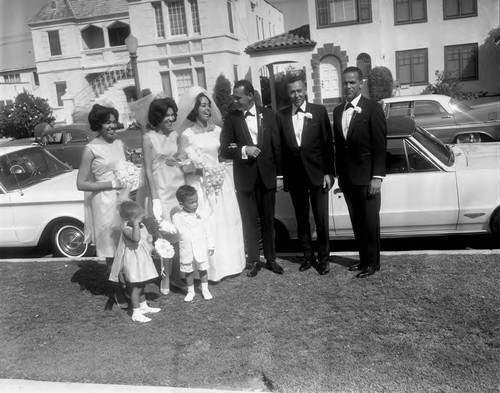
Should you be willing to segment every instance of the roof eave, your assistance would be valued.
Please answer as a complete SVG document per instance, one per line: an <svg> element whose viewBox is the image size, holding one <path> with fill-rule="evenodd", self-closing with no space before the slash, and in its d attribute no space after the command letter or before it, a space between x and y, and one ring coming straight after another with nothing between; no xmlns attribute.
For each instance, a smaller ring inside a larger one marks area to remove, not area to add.
<svg viewBox="0 0 500 393"><path fill-rule="evenodd" d="M312 42L302 44L288 45L278 46L274 46L262 48L248 48L248 47L244 50L246 54L250 54L255 53L273 51L290 50L306 48L313 48L316 46L316 42L312 40Z"/></svg>

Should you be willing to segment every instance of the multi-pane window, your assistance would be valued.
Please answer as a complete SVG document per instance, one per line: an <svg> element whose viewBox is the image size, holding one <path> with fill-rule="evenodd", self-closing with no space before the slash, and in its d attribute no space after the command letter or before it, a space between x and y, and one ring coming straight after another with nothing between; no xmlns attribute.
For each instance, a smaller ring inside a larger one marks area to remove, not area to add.
<svg viewBox="0 0 500 393"><path fill-rule="evenodd" d="M362 53L357 56L356 63L356 65L362 72L363 77L367 77L369 74L371 70L371 56L366 53Z"/></svg>
<svg viewBox="0 0 500 393"><path fill-rule="evenodd" d="M194 33L201 33L200 24L199 12L198 7L197 0L190 0L193 30Z"/></svg>
<svg viewBox="0 0 500 393"><path fill-rule="evenodd" d="M65 94L66 90L66 82L55 82L57 99L58 106L63 106L62 96Z"/></svg>
<svg viewBox="0 0 500 393"><path fill-rule="evenodd" d="M477 16L477 0L443 0L443 14L444 19L449 19L465 17Z"/></svg>
<svg viewBox="0 0 500 393"><path fill-rule="evenodd" d="M423 84L428 83L428 49L413 49L415 50L397 51L396 54L396 64L397 78L400 84Z"/></svg>
<svg viewBox="0 0 500 393"><path fill-rule="evenodd" d="M192 72L191 68L186 70L182 70L176 71L174 72L175 76L176 85L176 89L179 97L183 95L189 88L193 86L193 79Z"/></svg>
<svg viewBox="0 0 500 393"><path fill-rule="evenodd" d="M227 0L227 8L229 24L229 29L231 33L234 33L233 13L232 10L232 0Z"/></svg>
<svg viewBox="0 0 500 393"><path fill-rule="evenodd" d="M454 77L463 80L473 80L478 79L478 45L476 42L471 44L467 44L450 46L445 46L445 74L450 77Z"/></svg>
<svg viewBox="0 0 500 393"><path fill-rule="evenodd" d="M187 34L186 17L184 4L183 0L179 1L171 1L167 2L168 11L169 15L170 31L171 35L183 35Z"/></svg>
<svg viewBox="0 0 500 393"><path fill-rule="evenodd" d="M400 24L413 23L424 22L427 20L426 9L426 0L394 0L394 6L395 24Z"/></svg>
<svg viewBox="0 0 500 393"><path fill-rule="evenodd" d="M48 35L50 50L51 56L55 56L60 55L62 54L60 42L59 32L58 30L54 30L52 31L47 31Z"/></svg>
<svg viewBox="0 0 500 393"><path fill-rule="evenodd" d="M162 9L162 3L160 2L153 2L152 5L154 12L157 37L165 38L165 32L163 16Z"/></svg>
<svg viewBox="0 0 500 393"><path fill-rule="evenodd" d="M4 82L7 83L20 83L21 81L19 72L14 74L10 74L4 75Z"/></svg>
<svg viewBox="0 0 500 393"><path fill-rule="evenodd" d="M347 24L371 22L372 21L371 0L316 0L317 18L319 27L341 24Z"/></svg>

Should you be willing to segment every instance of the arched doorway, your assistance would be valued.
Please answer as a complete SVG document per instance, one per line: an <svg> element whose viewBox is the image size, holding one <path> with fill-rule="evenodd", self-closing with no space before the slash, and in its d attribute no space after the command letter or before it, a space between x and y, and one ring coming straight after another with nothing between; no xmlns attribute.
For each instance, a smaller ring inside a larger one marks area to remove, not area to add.
<svg viewBox="0 0 500 393"><path fill-rule="evenodd" d="M357 56L356 63L357 67L362 70L363 78L367 78L371 70L371 58L369 54L365 53L361 53Z"/></svg>
<svg viewBox="0 0 500 393"><path fill-rule="evenodd" d="M340 100L341 95L340 82L341 80L340 75L341 65L339 59L335 56L329 55L322 58L320 62L320 70L321 94L321 98L323 102L328 101L333 101Z"/></svg>

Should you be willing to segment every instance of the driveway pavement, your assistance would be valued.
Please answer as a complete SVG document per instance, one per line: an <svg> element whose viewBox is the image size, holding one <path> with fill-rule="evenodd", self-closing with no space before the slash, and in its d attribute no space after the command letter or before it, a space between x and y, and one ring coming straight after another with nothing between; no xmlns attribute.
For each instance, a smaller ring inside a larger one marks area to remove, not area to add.
<svg viewBox="0 0 500 393"><path fill-rule="evenodd" d="M183 388L145 386L112 385L104 384L89 384L77 383L55 382L50 382L26 380L6 379L0 379L0 392L5 393L65 393L69 392L74 393L237 393L242 391L224 390L201 389Z"/></svg>

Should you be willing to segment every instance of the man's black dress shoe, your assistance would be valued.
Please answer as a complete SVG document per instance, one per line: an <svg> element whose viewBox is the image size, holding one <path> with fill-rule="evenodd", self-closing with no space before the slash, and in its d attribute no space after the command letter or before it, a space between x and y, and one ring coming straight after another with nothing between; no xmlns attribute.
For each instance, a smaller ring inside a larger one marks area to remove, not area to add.
<svg viewBox="0 0 500 393"><path fill-rule="evenodd" d="M311 268L312 266L309 260L306 260L300 265L299 270L301 272L305 271Z"/></svg>
<svg viewBox="0 0 500 393"><path fill-rule="evenodd" d="M364 278L372 275L376 272L380 270L380 265L376 265L378 266L369 266L364 269L359 273L355 276L358 278Z"/></svg>
<svg viewBox="0 0 500 393"><path fill-rule="evenodd" d="M266 268L277 274L283 274L284 272L283 268L275 261L274 260L272 261L267 261L266 264Z"/></svg>
<svg viewBox="0 0 500 393"><path fill-rule="evenodd" d="M350 266L348 270L351 271L360 271L364 270L363 266L362 265L358 263L358 264L351 266Z"/></svg>
<svg viewBox="0 0 500 393"><path fill-rule="evenodd" d="M251 270L253 268L253 264L248 262L247 262L245 266L245 270Z"/></svg>
<svg viewBox="0 0 500 393"><path fill-rule="evenodd" d="M318 263L316 269L320 275L325 275L330 272L329 266L329 262L327 261L323 261Z"/></svg>
<svg viewBox="0 0 500 393"><path fill-rule="evenodd" d="M250 277L255 277L261 269L260 264L257 262L255 262L252 266L252 268L247 272L247 276Z"/></svg>

